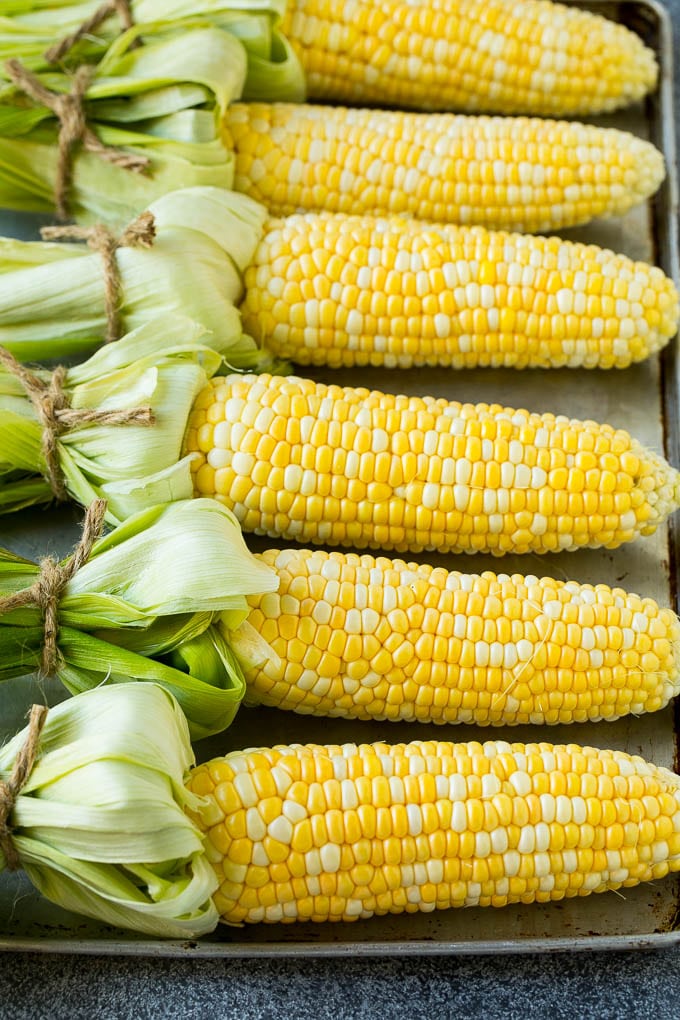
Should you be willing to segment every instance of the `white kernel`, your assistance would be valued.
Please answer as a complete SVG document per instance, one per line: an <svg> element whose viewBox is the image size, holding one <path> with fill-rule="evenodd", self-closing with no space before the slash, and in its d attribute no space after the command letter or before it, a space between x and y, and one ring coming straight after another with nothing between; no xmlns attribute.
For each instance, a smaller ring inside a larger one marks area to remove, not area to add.
<svg viewBox="0 0 680 1020"><path fill-rule="evenodd" d="M506 852L508 848L508 836L507 829L501 825L490 833L491 847L494 853L502 854Z"/></svg>
<svg viewBox="0 0 680 1020"><path fill-rule="evenodd" d="M472 471L472 466L469 460L462 458L455 461L455 480L458 485L466 486L469 481Z"/></svg>
<svg viewBox="0 0 680 1020"><path fill-rule="evenodd" d="M503 656L504 652L502 643L496 641L490 643L490 648L489 665L493 668L498 668L502 666L503 662Z"/></svg>
<svg viewBox="0 0 680 1020"><path fill-rule="evenodd" d="M482 830L475 834L475 848L474 853L476 858L484 858L490 856L492 850L490 837L488 833Z"/></svg>
<svg viewBox="0 0 680 1020"><path fill-rule="evenodd" d="M341 862L341 848L336 844L328 843L320 848L320 857L323 870L326 873L334 873L340 870Z"/></svg>
<svg viewBox="0 0 680 1020"><path fill-rule="evenodd" d="M251 858L252 864L258 867L269 867L271 861L262 843L258 841L253 843Z"/></svg>
<svg viewBox="0 0 680 1020"><path fill-rule="evenodd" d="M416 836L422 832L423 828L423 823L421 807L417 804L409 803L406 806L409 830L409 835Z"/></svg>
<svg viewBox="0 0 680 1020"><path fill-rule="evenodd" d="M437 313L434 317L434 325L437 338L444 339L450 336L452 331L451 317L443 313Z"/></svg>
<svg viewBox="0 0 680 1020"><path fill-rule="evenodd" d="M357 809L359 803L355 785L350 779L341 780L341 805L343 810Z"/></svg>
<svg viewBox="0 0 680 1020"><path fill-rule="evenodd" d="M535 850L535 832L533 826L529 825L521 826L520 835L517 848L520 854L534 854Z"/></svg>
<svg viewBox="0 0 680 1020"><path fill-rule="evenodd" d="M305 868L307 875L312 877L320 875L323 871L321 856L317 848L313 848L304 854L305 864ZM308 887L308 891L311 892L311 891Z"/></svg>
<svg viewBox="0 0 680 1020"><path fill-rule="evenodd" d="M551 868L550 855L547 853L538 851L538 846L537 851L534 855L533 863L534 865L534 877L541 878L547 877L550 873Z"/></svg>
<svg viewBox="0 0 680 1020"><path fill-rule="evenodd" d="M263 839L267 832L267 828L266 824L259 813L256 807L249 807L246 812L246 829L248 838L254 841L258 841Z"/></svg>
<svg viewBox="0 0 680 1020"><path fill-rule="evenodd" d="M556 798L556 809L555 813L556 821L560 824L566 824L572 821L572 804L570 798L564 795L558 795Z"/></svg>
<svg viewBox="0 0 680 1020"><path fill-rule="evenodd" d="M535 827L535 845L536 851L543 852L548 850L551 838L549 825L544 822L538 822Z"/></svg>
<svg viewBox="0 0 680 1020"><path fill-rule="evenodd" d="M279 766L274 766L271 770L270 774L276 786L277 794L281 797L283 797L293 783L293 780L288 772Z"/></svg>
<svg viewBox="0 0 680 1020"><path fill-rule="evenodd" d="M456 801L453 805L451 820L451 827L452 831L460 833L466 831L467 825L467 814L465 809L465 805L463 801Z"/></svg>
<svg viewBox="0 0 680 1020"><path fill-rule="evenodd" d="M294 801L288 800L283 802L282 811L283 815L292 823L295 824L303 820L307 817L307 810L305 806Z"/></svg>
<svg viewBox="0 0 680 1020"><path fill-rule="evenodd" d="M521 858L520 853L516 850L507 850L503 856L504 872L507 877L514 877L518 874L521 864Z"/></svg>
<svg viewBox="0 0 680 1020"><path fill-rule="evenodd" d="M404 804L406 800L404 785L400 776L391 775L388 779L390 791L390 799L392 804Z"/></svg>
<svg viewBox="0 0 680 1020"><path fill-rule="evenodd" d="M576 872L578 867L578 860L576 852L573 850L564 850L562 853L562 871L566 874L572 874Z"/></svg>
<svg viewBox="0 0 680 1020"><path fill-rule="evenodd" d="M244 808L254 807L258 802L259 799L252 778L248 772L238 772L233 779L233 785L238 796Z"/></svg>
<svg viewBox="0 0 680 1020"><path fill-rule="evenodd" d="M531 791L532 787L531 778L528 773L520 771L513 772L508 778L513 788L519 796L527 796Z"/></svg>
<svg viewBox="0 0 680 1020"><path fill-rule="evenodd" d="M455 803L460 802L465 800L467 795L467 788L464 777L458 774L454 774L448 777L448 796L451 801Z"/></svg>
<svg viewBox="0 0 680 1020"><path fill-rule="evenodd" d="M270 822L267 829L270 836L275 839L284 844L289 844L292 838L293 832L293 826L289 820L283 815L279 815Z"/></svg>
<svg viewBox="0 0 680 1020"><path fill-rule="evenodd" d="M303 469L298 465L289 464L284 470L284 477L283 482L285 491L292 492L298 492L302 483L303 473Z"/></svg>

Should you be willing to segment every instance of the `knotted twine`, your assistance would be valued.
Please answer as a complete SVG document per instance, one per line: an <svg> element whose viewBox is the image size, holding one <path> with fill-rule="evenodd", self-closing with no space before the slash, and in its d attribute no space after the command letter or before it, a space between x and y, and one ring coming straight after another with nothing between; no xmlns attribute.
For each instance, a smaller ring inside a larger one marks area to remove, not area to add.
<svg viewBox="0 0 680 1020"><path fill-rule="evenodd" d="M44 627L40 672L45 677L54 675L59 667L60 655L57 642L58 634L58 607L61 596L69 582L90 557L94 543L101 536L107 504L104 499L97 499L89 507L85 516L81 537L71 557L63 564L49 556L40 562L40 575L30 587L11 595L0 597L0 614L30 605L36 605L41 611ZM9 819L17 797L31 772L37 755L39 739L47 714L46 706L34 705L31 710L26 740L16 759L9 780L0 782L0 849L4 855L9 871L20 868L20 859L12 841Z"/></svg>
<svg viewBox="0 0 680 1020"><path fill-rule="evenodd" d="M132 221L118 238L103 224L97 224L88 228L75 226L53 227L43 227L40 234L44 240L85 240L90 249L100 254L103 262L105 293L105 310L107 322L106 343L120 339L121 334L119 308L121 285L119 267L115 256L118 249L122 247L152 247L156 235L154 214L146 211Z"/></svg>
<svg viewBox="0 0 680 1020"><path fill-rule="evenodd" d="M58 605L64 589L76 573L89 559L94 544L102 534L107 503L102 499L95 499L86 511L81 537L71 557L63 564L52 557L46 557L39 563L40 573L31 586L13 594L0 597L0 615L28 606L37 606L41 611L43 622L43 643L40 665L40 674L45 677L53 676L59 668L60 656L57 643L58 631Z"/></svg>
<svg viewBox="0 0 680 1020"><path fill-rule="evenodd" d="M101 24L111 16L117 14L120 20L124 31L132 27L134 23L128 0L107 0L71 34L56 43L44 53L44 59L49 63L58 63L80 39L93 32Z"/></svg>
<svg viewBox="0 0 680 1020"><path fill-rule="evenodd" d="M44 705L33 705L31 710L26 740L15 761L8 781L0 781L0 849L5 857L7 869L11 871L17 870L21 865L20 859L13 842L9 819L17 797L32 771L37 755L40 735L46 719L48 710Z"/></svg>
<svg viewBox="0 0 680 1020"><path fill-rule="evenodd" d="M123 151L103 143L87 124L84 108L84 97L94 73L94 67L80 66L74 74L71 93L58 93L50 90L17 59L13 58L5 62L6 73L13 83L30 98L48 108L59 121L57 170L55 181L55 203L58 219L66 219L68 215L67 198L72 178L72 150L77 143L81 143L84 149L117 166L139 173L144 172L150 163L148 158Z"/></svg>
<svg viewBox="0 0 680 1020"><path fill-rule="evenodd" d="M59 461L57 440L62 433L86 424L115 426L129 424L148 426L155 424L155 417L150 407L145 407L114 410L71 409L64 387L67 371L65 367L59 366L53 371L48 382L19 363L5 348L0 347L0 365L19 380L32 404L43 430L41 447L46 466L46 476L53 494L58 501L67 500L67 492Z"/></svg>

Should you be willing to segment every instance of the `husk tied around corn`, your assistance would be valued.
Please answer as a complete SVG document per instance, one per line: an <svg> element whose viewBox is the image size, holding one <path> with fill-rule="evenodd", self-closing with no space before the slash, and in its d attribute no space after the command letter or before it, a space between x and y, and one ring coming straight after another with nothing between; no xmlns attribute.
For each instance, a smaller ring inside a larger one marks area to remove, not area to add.
<svg viewBox="0 0 680 1020"><path fill-rule="evenodd" d="M245 691L242 671L216 621L238 627L248 613L245 595L274 590L278 584L275 573L249 554L234 516L214 500L191 500L167 504L142 511L93 544L88 558L58 590L52 592L55 636L46 634L45 607L37 594L22 601L16 598L42 580L43 585L55 582L45 576L45 568L0 549L0 682L17 677L44 667L45 642L55 641L49 669L72 695L102 685L139 681L159 683L176 697L187 719L194 740L224 730L232 721Z"/></svg>
<svg viewBox="0 0 680 1020"><path fill-rule="evenodd" d="M119 36L93 68L83 107L86 123L101 144L143 162L137 173L76 145L70 155L71 182L66 197L70 214L82 221L95 220L121 228L138 212L168 192L183 187L205 184L228 189L233 184L233 157L224 148L219 131L220 121L231 101L241 95L246 73L246 52L234 36L218 28L194 23L177 28L172 22L146 25L144 45L132 48L142 31L136 26ZM53 212L60 190L60 160L58 142L60 124L50 108L28 97L15 83L0 87L0 204L10 208L46 213ZM38 82L56 94L70 93L74 79L66 72L51 70L37 74Z"/></svg>
<svg viewBox="0 0 680 1020"><path fill-rule="evenodd" d="M178 315L201 323L227 362L235 368L257 367L262 356L253 340L243 334L236 306L243 292L242 274L250 264L262 232L266 211L247 197L216 187L195 187L172 192L156 200L147 208L156 234L150 246L122 246L115 251L118 317L122 333L130 332L161 316ZM0 343L21 360L57 358L76 353L86 353L103 343L109 325L105 298L107 283L101 254L82 244L20 241L12 238L0 238Z"/></svg>
<svg viewBox="0 0 680 1020"><path fill-rule="evenodd" d="M78 420L57 434L48 429L65 490L71 498L87 507L97 497L107 500L107 522L115 524L141 509L192 495L190 457L182 457L181 449L188 416L196 396L223 364L222 349L231 347L228 337L212 338L196 322L176 316L155 319L93 354L88 361L65 370L61 389L68 406L75 411L127 411L146 407L154 423L109 424ZM16 374L0 366L0 514L54 499L44 445L46 430L22 382ZM47 386L52 373L40 370L33 374Z"/></svg>

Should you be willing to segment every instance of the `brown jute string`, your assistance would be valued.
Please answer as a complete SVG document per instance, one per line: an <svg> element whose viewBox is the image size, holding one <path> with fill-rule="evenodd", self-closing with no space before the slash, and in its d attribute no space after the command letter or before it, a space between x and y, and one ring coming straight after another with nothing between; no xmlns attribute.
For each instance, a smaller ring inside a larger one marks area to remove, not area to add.
<svg viewBox="0 0 680 1020"><path fill-rule="evenodd" d="M55 44L44 53L45 60L49 63L58 63L80 39L94 31L102 23L111 16L117 14L125 31L134 25L129 0L107 0L96 9L91 16L82 23L78 29Z"/></svg>
<svg viewBox="0 0 680 1020"><path fill-rule="evenodd" d="M116 255L117 250L122 247L138 247L151 248L156 235L154 215L147 211L133 220L118 238L104 225L98 224L88 228L74 226L44 227L40 230L43 240L85 240L90 249L100 254L103 262L105 293L105 309L107 321L106 343L120 339L119 301L121 289L120 275Z"/></svg>
<svg viewBox="0 0 680 1020"><path fill-rule="evenodd" d="M57 173L55 183L55 202L58 218L67 219L67 196L72 177L72 150L77 143L81 143L86 150L113 164L135 172L144 172L150 161L145 157L134 155L104 144L87 125L83 104L85 95L94 72L94 68L82 66L74 73L71 93L62 94L54 92L44 86L39 79L24 67L18 60L13 58L5 62L6 73L13 83L30 98L43 105L53 113L59 121Z"/></svg>
<svg viewBox="0 0 680 1020"><path fill-rule="evenodd" d="M0 848L5 857L8 870L13 871L20 868L21 863L13 842L9 820L17 798L32 771L37 756L40 736L48 713L47 707L42 705L33 705L31 709L26 740L15 761L8 781L0 781Z"/></svg>
<svg viewBox="0 0 680 1020"><path fill-rule="evenodd" d="M40 673L46 677L54 675L59 666L58 635L58 604L64 589L75 574L89 559L94 544L102 533L107 503L102 499L96 499L86 511L81 537L71 557L63 564L51 557L44 558L40 563L40 574L32 586L10 595L0 597L0 615L30 605L38 606L42 615L44 632L40 668Z"/></svg>
<svg viewBox="0 0 680 1020"><path fill-rule="evenodd" d="M62 501L68 497L59 463L57 439L62 433L86 424L109 425L113 426L131 424L147 426L155 424L155 417L150 407L146 407L112 410L71 409L64 387L66 369L59 365L51 374L49 382L44 380L19 363L6 349L0 346L0 365L17 378L23 387L34 408L42 427L42 450L46 465L47 479L56 499Z"/></svg>

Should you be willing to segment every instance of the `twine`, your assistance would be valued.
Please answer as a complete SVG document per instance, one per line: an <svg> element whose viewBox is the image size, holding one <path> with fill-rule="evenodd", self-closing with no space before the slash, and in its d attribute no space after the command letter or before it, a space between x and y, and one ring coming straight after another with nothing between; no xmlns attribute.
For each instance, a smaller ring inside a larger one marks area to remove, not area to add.
<svg viewBox="0 0 680 1020"><path fill-rule="evenodd" d="M39 79L24 67L18 60L13 58L5 62L6 73L13 83L30 98L48 108L59 121L57 172L55 182L55 204L58 217L63 220L68 217L67 196L72 178L72 150L77 143L81 143L86 151L94 153L110 163L135 172L142 172L149 166L148 158L134 155L104 144L87 125L84 108L84 98L94 72L94 68L82 66L74 73L71 92L62 94L54 92L44 86Z"/></svg>
<svg viewBox="0 0 680 1020"><path fill-rule="evenodd" d="M58 632L58 604L64 590L71 579L90 557L93 546L102 533L107 505L105 500L96 498L86 511L81 537L71 557L63 564L51 557L44 558L40 563L40 574L31 586L11 595L0 597L0 615L16 609L32 605L37 606L42 614L44 631L40 667L40 674L45 677L53 676L59 668L60 655L57 644Z"/></svg>
<svg viewBox="0 0 680 1020"><path fill-rule="evenodd" d="M19 363L5 348L0 347L0 365L19 380L32 404L43 430L41 447L46 466L46 476L55 498L62 502L68 497L59 461L57 440L62 433L83 425L91 424L115 426L129 424L148 426L155 424L155 417L150 407L132 408L120 410L71 409L64 387L66 369L59 365L51 374L48 382L44 380Z"/></svg>
<svg viewBox="0 0 680 1020"><path fill-rule="evenodd" d="M55 44L44 53L44 59L49 63L58 63L80 39L94 31L102 23L111 16L117 14L121 22L124 31L132 27L134 23L128 0L107 0L87 19L81 25L78 29Z"/></svg>
<svg viewBox="0 0 680 1020"><path fill-rule="evenodd" d="M33 705L31 709L26 739L15 760L8 782L0 781L0 849L5 857L8 870L13 871L21 867L20 859L13 842L9 819L17 798L32 771L37 756L40 736L46 719L48 710L46 706Z"/></svg>
<svg viewBox="0 0 680 1020"><path fill-rule="evenodd" d="M105 311L107 320L106 343L120 339L119 301L121 290L121 284L119 268L115 256L118 249L122 247L138 247L151 248L156 235L154 215L148 211L143 213L131 222L118 239L105 225L99 224L86 228L75 226L53 227L43 227L40 234L44 240L85 240L89 248L101 255L103 262L105 290Z"/></svg>

